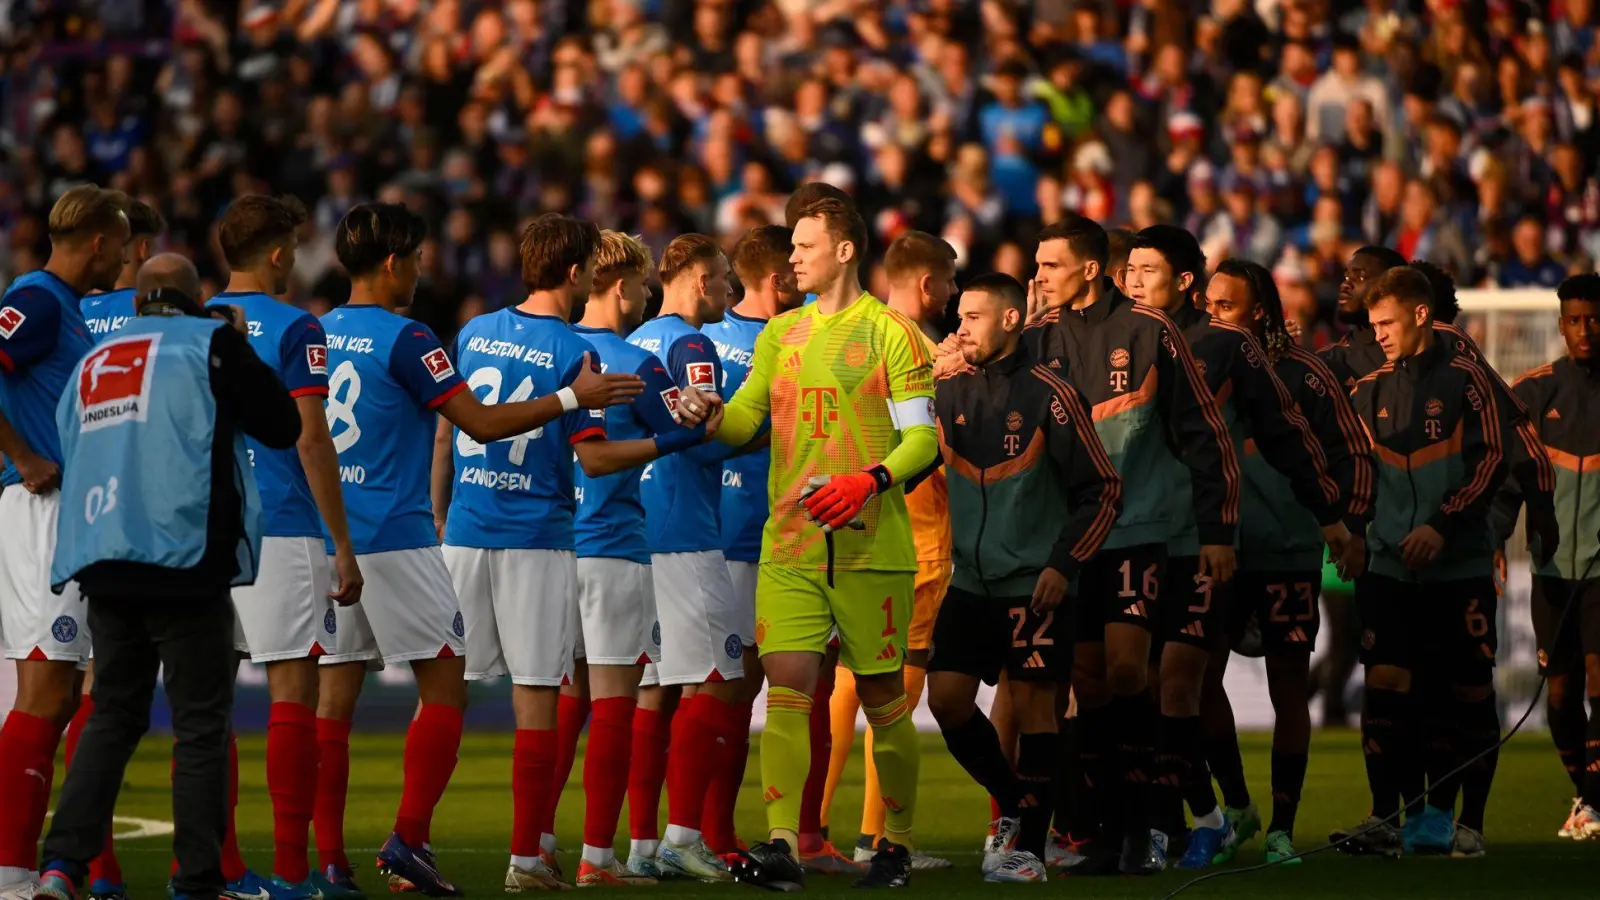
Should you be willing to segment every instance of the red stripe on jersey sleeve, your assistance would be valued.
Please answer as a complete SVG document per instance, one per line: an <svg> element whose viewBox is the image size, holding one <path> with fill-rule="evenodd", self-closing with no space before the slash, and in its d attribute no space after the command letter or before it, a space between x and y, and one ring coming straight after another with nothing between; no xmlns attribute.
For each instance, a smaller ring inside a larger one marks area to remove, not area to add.
<svg viewBox="0 0 1600 900"><path fill-rule="evenodd" d="M328 396L329 390L327 386L309 386L290 391L290 397L297 398L304 396Z"/></svg>
<svg viewBox="0 0 1600 900"><path fill-rule="evenodd" d="M437 409L457 394L467 389L468 385L465 381L461 381L454 386L435 398L427 405L430 410Z"/></svg>
<svg viewBox="0 0 1600 900"><path fill-rule="evenodd" d="M583 429L573 434L569 439L569 443L574 445L592 439L606 439L606 433L604 428L596 426L592 426Z"/></svg>

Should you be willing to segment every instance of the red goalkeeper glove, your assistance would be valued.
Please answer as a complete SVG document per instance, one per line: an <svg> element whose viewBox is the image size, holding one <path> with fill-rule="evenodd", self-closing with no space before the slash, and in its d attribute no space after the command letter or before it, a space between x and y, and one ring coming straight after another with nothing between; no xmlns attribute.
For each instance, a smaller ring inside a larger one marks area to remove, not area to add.
<svg viewBox="0 0 1600 900"><path fill-rule="evenodd" d="M892 477L885 467L878 465L860 473L832 476L825 485L802 498L802 502L811 518L831 531L845 528L857 517L868 500L875 494L887 489L892 483Z"/></svg>

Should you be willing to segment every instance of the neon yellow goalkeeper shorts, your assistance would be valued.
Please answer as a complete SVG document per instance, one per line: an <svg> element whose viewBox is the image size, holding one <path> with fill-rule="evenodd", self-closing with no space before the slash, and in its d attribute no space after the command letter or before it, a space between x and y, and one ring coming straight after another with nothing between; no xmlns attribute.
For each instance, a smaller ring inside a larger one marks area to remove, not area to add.
<svg viewBox="0 0 1600 900"><path fill-rule="evenodd" d="M834 586L828 587L826 572L763 562L759 570L756 592L756 639L760 655L781 652L814 652L822 655L836 626L840 640L840 663L859 676L896 672L903 664L913 604L915 573L865 570L834 571Z"/></svg>

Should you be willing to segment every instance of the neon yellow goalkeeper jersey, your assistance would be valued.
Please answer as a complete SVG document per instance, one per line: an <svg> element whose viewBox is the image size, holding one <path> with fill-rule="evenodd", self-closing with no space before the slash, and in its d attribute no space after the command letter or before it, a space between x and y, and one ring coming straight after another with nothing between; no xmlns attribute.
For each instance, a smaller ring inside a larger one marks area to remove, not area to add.
<svg viewBox="0 0 1600 900"><path fill-rule="evenodd" d="M901 440L890 404L933 396L932 356L916 324L866 293L840 312L823 316L814 303L775 317L760 333L750 373L728 405L719 440L736 445L749 441L770 414L772 429L768 486L770 513L764 529L761 562L819 570L828 566L826 539L821 527L808 518L799 500L811 476L857 473L884 460ZM898 485L868 501L862 513L865 529L844 529L834 534L834 570L916 571L916 554L902 487ZM896 473L897 480L914 473Z"/></svg>

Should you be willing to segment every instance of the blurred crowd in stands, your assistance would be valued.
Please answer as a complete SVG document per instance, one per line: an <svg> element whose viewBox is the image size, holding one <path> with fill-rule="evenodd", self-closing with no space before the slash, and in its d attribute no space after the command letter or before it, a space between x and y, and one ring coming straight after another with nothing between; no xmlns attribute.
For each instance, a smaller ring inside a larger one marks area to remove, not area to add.
<svg viewBox="0 0 1600 900"><path fill-rule="evenodd" d="M317 308L343 300L329 233L347 207L367 199L401 200L424 212L434 226L415 314L448 335L462 317L521 299L515 232L530 214L556 208L640 235L658 251L680 232L709 232L730 243L752 225L781 221L785 194L800 180L826 180L856 195L877 252L906 228L940 233L957 248L963 274L999 269L1027 278L1036 230L1070 209L1114 225L1182 224L1200 237L1212 261L1237 254L1273 267L1289 303L1306 324L1327 322L1349 250L1373 242L1440 263L1464 285L1550 287L1600 256L1600 60L1594 0L730 0L0 0L0 44L6 52L0 126L0 271L7 276L36 267L46 248L43 213L65 188L89 180L123 188L165 212L170 246L193 254L212 285L224 278L212 226L229 198L248 192L294 193L315 211L302 236L296 300Z"/></svg>

